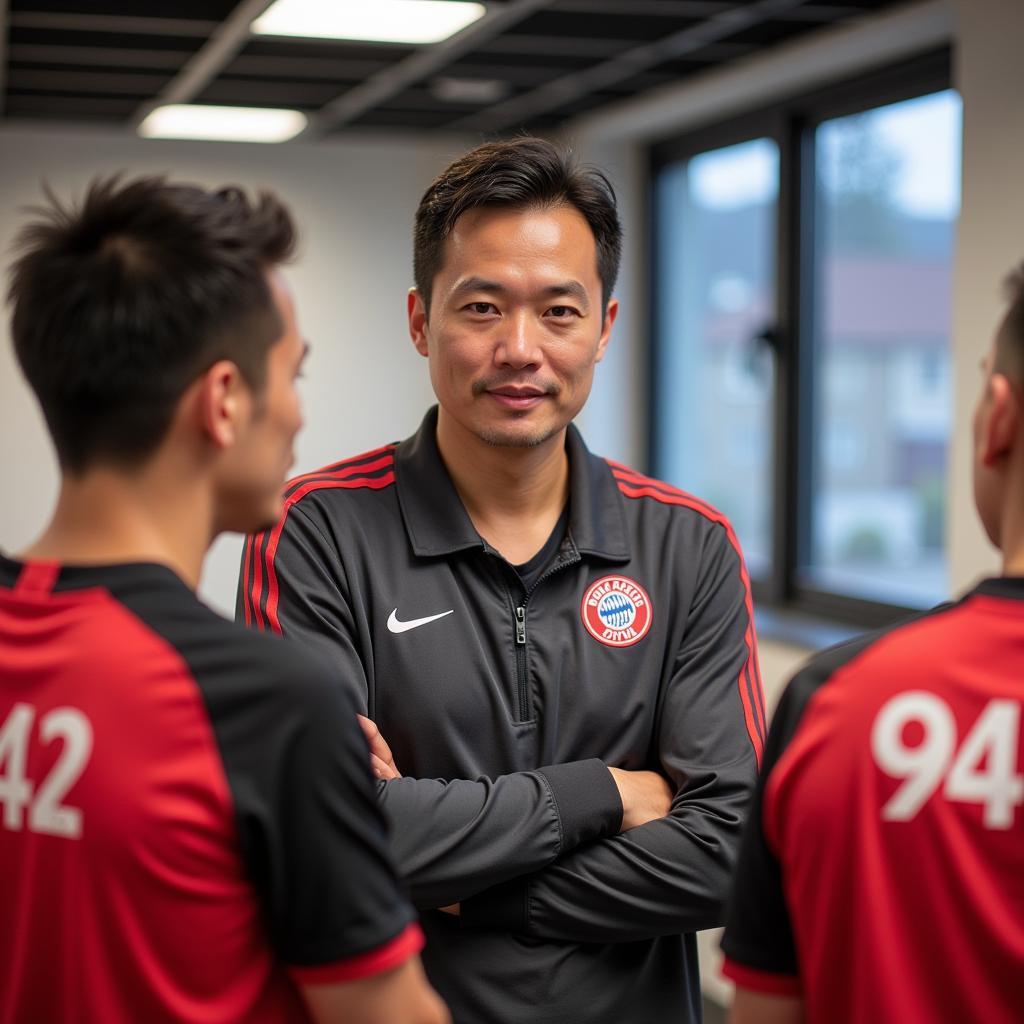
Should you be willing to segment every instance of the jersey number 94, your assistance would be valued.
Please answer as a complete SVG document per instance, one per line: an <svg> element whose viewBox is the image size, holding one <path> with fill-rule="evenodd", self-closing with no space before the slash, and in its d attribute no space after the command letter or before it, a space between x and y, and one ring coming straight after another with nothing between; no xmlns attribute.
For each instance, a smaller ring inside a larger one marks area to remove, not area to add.
<svg viewBox="0 0 1024 1024"><path fill-rule="evenodd" d="M1020 741L1021 703L1003 698L989 701L958 747L957 722L948 703L929 691L907 691L889 700L879 711L872 726L871 747L875 763L886 775L905 780L881 810L883 820L910 821L940 786L945 800L982 803L984 827L1003 831L1012 827L1016 807L1024 802L1024 776L1016 771Z"/></svg>

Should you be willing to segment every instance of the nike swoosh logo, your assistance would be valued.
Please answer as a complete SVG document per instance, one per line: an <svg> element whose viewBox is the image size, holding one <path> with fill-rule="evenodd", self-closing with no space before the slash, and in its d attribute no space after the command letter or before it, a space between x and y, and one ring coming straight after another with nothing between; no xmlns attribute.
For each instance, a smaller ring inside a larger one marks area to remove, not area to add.
<svg viewBox="0 0 1024 1024"><path fill-rule="evenodd" d="M435 621L453 613L454 609L433 615L406 621L400 621L397 617L397 607L391 612L387 622L387 626L390 632L397 634L405 632Z"/></svg>

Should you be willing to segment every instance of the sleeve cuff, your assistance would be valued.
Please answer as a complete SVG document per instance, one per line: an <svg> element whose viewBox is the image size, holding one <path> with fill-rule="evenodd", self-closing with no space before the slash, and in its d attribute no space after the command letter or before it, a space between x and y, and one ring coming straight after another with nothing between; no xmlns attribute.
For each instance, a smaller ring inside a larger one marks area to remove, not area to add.
<svg viewBox="0 0 1024 1024"><path fill-rule="evenodd" d="M605 764L598 759L581 761L543 767L537 771L546 781L553 797L561 826L560 852L565 853L585 842L617 834L622 824L623 808L618 789Z"/></svg>
<svg viewBox="0 0 1024 1024"><path fill-rule="evenodd" d="M424 938L418 923L412 923L393 939L374 949L334 963L315 966L303 966L289 965L288 972L297 984L304 986L326 985L359 980L396 968L423 949Z"/></svg>
<svg viewBox="0 0 1024 1024"><path fill-rule="evenodd" d="M525 877L518 877L507 882L496 885L462 902L460 906L460 925L464 928L490 928L525 933L529 922L528 905L529 883Z"/></svg>
<svg viewBox="0 0 1024 1024"><path fill-rule="evenodd" d="M740 964L726 956L722 968L722 973L739 987L768 995L785 996L802 996L802 987L798 976L770 972Z"/></svg>

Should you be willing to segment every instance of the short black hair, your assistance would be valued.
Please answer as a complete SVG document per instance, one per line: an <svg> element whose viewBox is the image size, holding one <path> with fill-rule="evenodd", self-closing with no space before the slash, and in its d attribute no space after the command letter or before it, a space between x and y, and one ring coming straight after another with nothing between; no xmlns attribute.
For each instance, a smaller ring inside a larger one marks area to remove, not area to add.
<svg viewBox="0 0 1024 1024"><path fill-rule="evenodd" d="M415 216L414 239L414 282L429 316L432 284L443 263L444 245L461 215L478 207L534 208L569 205L577 209L587 222L595 238L599 276L602 284L602 310L606 310L617 278L621 257L622 231L617 212L614 189L606 176L597 169L579 166L570 153L541 138L521 137L510 140L486 143L470 151L446 168L425 191Z"/></svg>
<svg viewBox="0 0 1024 1024"><path fill-rule="evenodd" d="M1009 305L997 343L997 360L1019 382L1024 374L1024 262L1007 275L1004 284L1004 289Z"/></svg>
<svg viewBox="0 0 1024 1024"><path fill-rule="evenodd" d="M93 180L79 206L63 204L46 188L47 206L33 208L34 219L16 237L8 298L12 306L12 335L18 362L39 401L63 470L78 474L98 460L132 466L151 454L168 430L176 405L189 384L217 360L235 361L248 384L258 393L264 385L267 351L284 330L268 285L267 271L291 258L297 238L293 223L284 205L268 192L251 199L236 186L211 191L195 185L171 183L159 176L127 180L115 176Z"/></svg>

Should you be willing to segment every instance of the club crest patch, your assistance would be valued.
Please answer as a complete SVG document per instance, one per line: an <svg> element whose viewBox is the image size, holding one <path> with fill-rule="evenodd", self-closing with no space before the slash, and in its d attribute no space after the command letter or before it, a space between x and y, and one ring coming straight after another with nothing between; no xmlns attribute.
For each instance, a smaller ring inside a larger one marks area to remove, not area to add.
<svg viewBox="0 0 1024 1024"><path fill-rule="evenodd" d="M609 575L599 579L590 585L584 595L581 606L581 615L584 626L595 639L609 647L626 647L638 643L648 632L652 621L652 609L648 594L636 581L621 575Z"/></svg>

